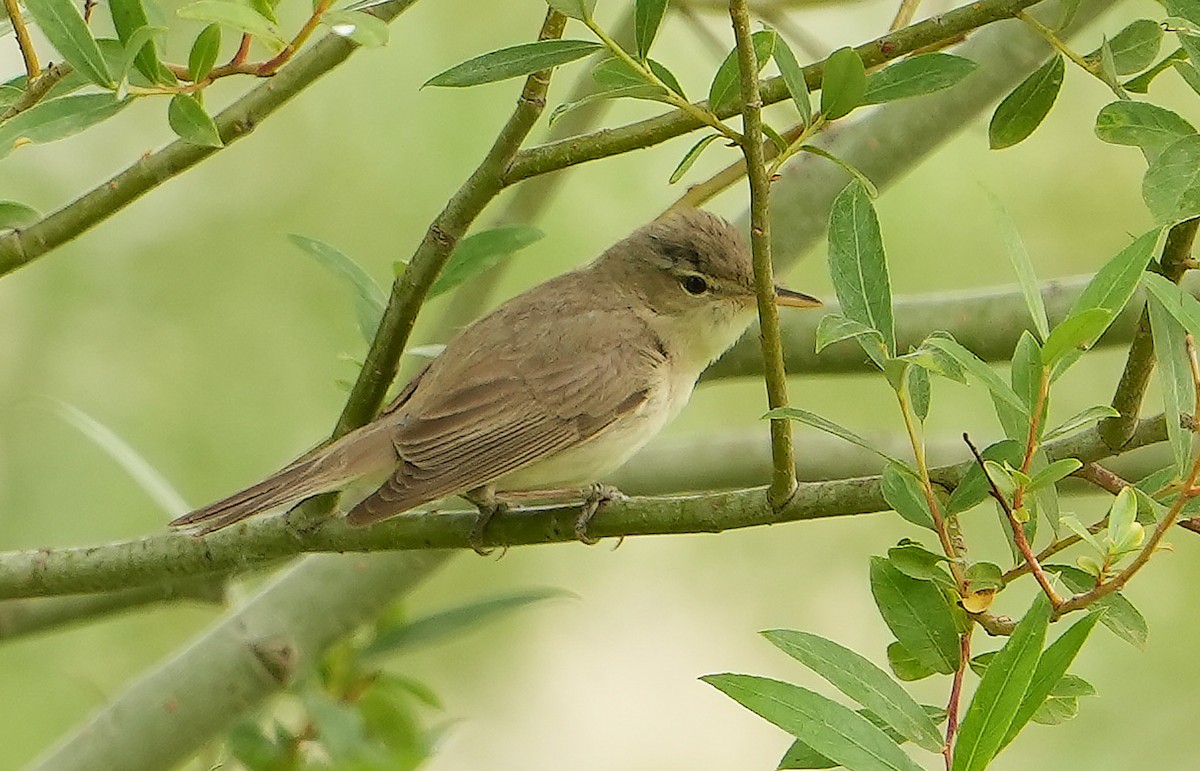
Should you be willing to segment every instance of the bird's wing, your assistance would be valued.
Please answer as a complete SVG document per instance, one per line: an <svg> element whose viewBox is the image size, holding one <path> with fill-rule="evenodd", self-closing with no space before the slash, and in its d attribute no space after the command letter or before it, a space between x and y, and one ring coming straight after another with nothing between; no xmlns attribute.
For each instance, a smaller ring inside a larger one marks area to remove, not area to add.
<svg viewBox="0 0 1200 771"><path fill-rule="evenodd" d="M403 408L396 411L393 441L399 460L395 472L380 488L357 505L347 517L352 524L365 524L395 515L429 501L476 488L596 436L645 401L654 382L654 373L668 358L646 323L630 314L601 309L584 310L567 323L547 324L529 320L556 317L533 309L533 313L488 317L456 339L427 371ZM487 349L477 344L480 339L501 341ZM606 330L602 337L593 333L598 327Z"/></svg>

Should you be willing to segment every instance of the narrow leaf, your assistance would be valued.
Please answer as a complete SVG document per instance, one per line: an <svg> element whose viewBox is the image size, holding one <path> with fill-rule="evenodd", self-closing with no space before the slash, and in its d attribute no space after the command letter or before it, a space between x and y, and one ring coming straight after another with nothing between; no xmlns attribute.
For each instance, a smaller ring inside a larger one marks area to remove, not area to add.
<svg viewBox="0 0 1200 771"><path fill-rule="evenodd" d="M957 627L948 602L942 591L932 582L913 579L900 572L885 558L872 556L870 566L870 583L872 592L884 621L900 643L923 665L946 675L957 670L960 659L960 651Z"/></svg>
<svg viewBox="0 0 1200 771"><path fill-rule="evenodd" d="M317 262L351 287L355 294L355 307L359 329L364 339L369 342L373 339L384 311L386 300L384 293L366 271L347 255L328 244L318 240L295 234L288 234L288 239Z"/></svg>
<svg viewBox="0 0 1200 771"><path fill-rule="evenodd" d="M977 69L978 65L972 60L942 52L933 52L910 57L870 74L867 78L863 102L867 104L883 103L936 92L956 85Z"/></svg>
<svg viewBox="0 0 1200 771"><path fill-rule="evenodd" d="M1000 746L1002 748L1008 745L1028 722L1063 677L1100 617L1093 612L1074 624L1046 649L1039 659L1031 681Z"/></svg>
<svg viewBox="0 0 1200 771"><path fill-rule="evenodd" d="M649 55L650 50L668 6L668 0L636 0L635 7L635 39L639 58L644 59Z"/></svg>
<svg viewBox="0 0 1200 771"><path fill-rule="evenodd" d="M1028 486L1029 491L1054 484L1077 471L1083 465L1077 458L1065 458L1051 463L1041 470L1035 473Z"/></svg>
<svg viewBox="0 0 1200 771"><path fill-rule="evenodd" d="M1185 343L1186 331L1180 322L1172 316L1155 293L1156 289L1152 289L1147 305L1149 313L1155 356L1163 398L1167 432L1174 459L1176 473L1183 476L1191 465L1193 433L1182 426L1182 417L1195 412L1195 390ZM1164 283L1171 283L1161 277L1154 275Z"/></svg>
<svg viewBox="0 0 1200 771"><path fill-rule="evenodd" d="M510 255L541 239L544 234L539 229L526 225L504 225L475 233L462 240L454 250L446 265L428 293L428 297L432 298L449 291L473 276L497 264Z"/></svg>
<svg viewBox="0 0 1200 771"><path fill-rule="evenodd" d="M969 373L984 384L991 393L1028 419L1028 409L1012 388L988 365L956 341L949 337L929 337L926 342L931 346L939 349L951 357Z"/></svg>
<svg viewBox="0 0 1200 771"><path fill-rule="evenodd" d="M1071 315L1055 327L1042 349L1042 363L1048 367L1055 367L1069 354L1079 351L1090 349L1112 320L1112 312L1103 308L1087 308Z"/></svg>
<svg viewBox="0 0 1200 771"><path fill-rule="evenodd" d="M1049 325L1039 282L1034 268L1019 231L998 197L989 193L995 211L1003 242L1018 279L1027 306L1041 341L1046 341L1050 334Z"/></svg>
<svg viewBox="0 0 1200 771"><path fill-rule="evenodd" d="M1042 122L1052 107L1061 88L1065 71L1062 55L1055 54L1048 62L1032 74L1001 101L992 117L989 127L989 141L991 149L1003 149L1017 144L1027 138Z"/></svg>
<svg viewBox="0 0 1200 771"><path fill-rule="evenodd" d="M214 23L263 39L279 46L285 45L276 24L249 6L226 0L199 0L179 9L176 13L182 18Z"/></svg>
<svg viewBox="0 0 1200 771"><path fill-rule="evenodd" d="M1148 627L1145 619L1132 603L1122 594L1118 592L1108 595L1095 603L1089 608L1089 612L1098 614L1103 625L1120 638L1140 649L1144 648L1148 635ZM1047 571L1058 574L1066 586L1074 592L1086 592L1095 587L1095 578L1082 570L1072 566L1055 564L1044 566Z"/></svg>
<svg viewBox="0 0 1200 771"><path fill-rule="evenodd" d="M110 93L67 96L42 102L0 125L0 158L7 156L19 143L45 143L65 138L80 132L114 115L130 103L131 99L120 100Z"/></svg>
<svg viewBox="0 0 1200 771"><path fill-rule="evenodd" d="M863 104L867 86L867 79L863 63L857 52L847 46L833 52L826 60L822 79L821 94L821 111L828 120L835 120L844 116Z"/></svg>
<svg viewBox="0 0 1200 771"><path fill-rule="evenodd" d="M930 511L919 481L908 469L890 463L884 470L881 487L885 501L903 518L911 523L931 530L935 529Z"/></svg>
<svg viewBox="0 0 1200 771"><path fill-rule="evenodd" d="M1039 594L1033 605L1002 649L994 657L982 678L963 720L955 747L952 771L980 771L988 765L1002 746L1036 670L1050 617L1051 609L1044 595Z"/></svg>
<svg viewBox="0 0 1200 771"><path fill-rule="evenodd" d="M895 334L890 283L881 232L876 214L866 189L859 182L851 182L835 199L830 213L828 243L828 259L830 272L844 316L879 331L889 356L895 351ZM866 347L867 352L881 368L885 359L879 352Z"/></svg>
<svg viewBox="0 0 1200 771"><path fill-rule="evenodd" d="M1100 405L1087 408L1069 418L1061 424L1047 431L1043 437L1043 442L1048 442L1069 434L1081 428L1088 426L1108 417L1115 417L1119 415L1118 411L1107 405Z"/></svg>
<svg viewBox="0 0 1200 771"><path fill-rule="evenodd" d="M888 353L883 343L882 334L877 330L862 323L837 314L826 314L819 323L815 337L816 349L818 353L828 346L840 341L853 338L866 338L861 341L865 349L868 345L877 347L881 357Z"/></svg>
<svg viewBox="0 0 1200 771"><path fill-rule="evenodd" d="M151 82L169 84L174 82L174 78L160 62L157 44L152 37L143 41L135 38L139 31L150 26L146 11L141 0L109 0L110 15L119 38L126 46L133 57L137 70Z"/></svg>
<svg viewBox="0 0 1200 771"><path fill-rule="evenodd" d="M811 100L803 70L786 40L781 35L777 37L774 58L790 95L800 115L804 126L812 123L812 109Z"/></svg>
<svg viewBox="0 0 1200 771"><path fill-rule="evenodd" d="M1177 64L1184 64L1186 59L1186 53L1183 48L1178 48L1166 56L1152 67L1136 77L1126 81L1123 85L1126 91L1135 93L1144 94L1148 93L1150 85L1156 77Z"/></svg>
<svg viewBox="0 0 1200 771"><path fill-rule="evenodd" d="M719 139L721 135L717 134L712 134L703 138L690 148L671 175L669 179L669 184L675 184L687 173L702 153L714 140Z"/></svg>
<svg viewBox="0 0 1200 771"><path fill-rule="evenodd" d="M917 476L916 472L909 465L882 452L870 445L865 439L851 431L829 420L809 411L794 407L782 407L771 410L764 415L764 419L789 419L801 422L850 442L877 455L886 461L906 470L910 475Z"/></svg>
<svg viewBox="0 0 1200 771"><path fill-rule="evenodd" d="M710 85L708 100L709 109L715 112L732 107L740 91L740 73L736 47L729 53L719 67ZM770 29L755 32L752 36L752 46L754 50L758 67L760 71L772 57L778 35Z"/></svg>
<svg viewBox="0 0 1200 771"><path fill-rule="evenodd" d="M189 77L194 83L205 79L213 67L219 54L221 39L221 29L219 25L214 23L207 26L198 34L190 51L188 65Z"/></svg>
<svg viewBox="0 0 1200 771"><path fill-rule="evenodd" d="M809 633L792 630L773 630L762 633L770 642L820 675L846 695L881 718L901 735L932 752L941 752L943 740L936 726L920 705L909 696L907 692L884 672L858 653L832 641Z"/></svg>
<svg viewBox="0 0 1200 771"><path fill-rule="evenodd" d="M798 686L766 678L735 674L717 674L700 678L742 705L788 732L838 764L853 769L876 769L880 771L921 771L921 767L911 760L888 735L856 712L821 695Z"/></svg>
<svg viewBox="0 0 1200 771"><path fill-rule="evenodd" d="M215 123L196 99L192 95L180 93L173 96L168 106L168 122L173 131L182 138L193 144L203 146L222 147L223 143Z"/></svg>
<svg viewBox="0 0 1200 771"><path fill-rule="evenodd" d="M561 65L587 56L602 48L600 44L586 41L574 40L545 40L510 47L493 51L454 66L429 79L423 86L456 87L466 87L499 81L522 76Z"/></svg>
<svg viewBox="0 0 1200 771"><path fill-rule="evenodd" d="M103 56L80 12L71 0L24 0L23 4L48 40L72 67L84 74L91 82L105 88L113 88L113 80Z"/></svg>

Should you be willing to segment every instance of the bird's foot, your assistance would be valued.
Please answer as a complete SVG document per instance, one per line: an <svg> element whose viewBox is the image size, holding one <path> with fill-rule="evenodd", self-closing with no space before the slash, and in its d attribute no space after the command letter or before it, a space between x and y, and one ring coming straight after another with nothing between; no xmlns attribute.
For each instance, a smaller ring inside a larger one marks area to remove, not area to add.
<svg viewBox="0 0 1200 771"><path fill-rule="evenodd" d="M613 486L601 483L595 483L586 489L585 497L581 512L574 525L574 534L579 541L588 545L596 545L600 539L594 538L589 534L588 529L590 522L599 509L608 502L623 500L627 497L620 490ZM624 539L618 540L618 547Z"/></svg>
<svg viewBox="0 0 1200 771"><path fill-rule="evenodd" d="M508 504L499 500L492 494L472 495L467 498L477 507L479 514L468 536L468 543L476 553L482 556L488 556L495 551L494 547L485 547L482 542L488 525L496 514L507 514L509 510Z"/></svg>

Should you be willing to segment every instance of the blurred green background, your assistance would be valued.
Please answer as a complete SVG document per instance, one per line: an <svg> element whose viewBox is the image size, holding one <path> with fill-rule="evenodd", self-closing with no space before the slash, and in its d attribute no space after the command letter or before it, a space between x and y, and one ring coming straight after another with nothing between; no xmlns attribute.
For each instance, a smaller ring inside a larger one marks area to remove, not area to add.
<svg viewBox="0 0 1200 771"><path fill-rule="evenodd" d="M538 0L490 4L455 1L418 3L394 24L388 48L361 51L238 144L162 187L72 243L0 281L0 549L86 544L133 537L160 529L168 518L110 458L58 415L56 401L71 404L112 428L154 464L193 505L209 501L275 469L329 432L363 351L348 291L283 237L294 232L330 242L361 262L383 285L490 143L520 87L514 82L468 90L418 90L427 77L474 54L529 39L545 11ZM557 586L580 596L534 606L459 641L396 661L395 667L432 685L446 703L429 721L452 723L429 769L773 769L790 739L696 679L704 673L738 671L781 677L828 693L830 688L757 637L758 630L789 626L814 631L856 648L882 664L889 636L868 593L867 558L913 532L892 514L885 514L704 536L629 539L620 549L574 545L513 549L501 560L462 555L412 597L414 613L527 586ZM897 294L1008 284L1012 279L984 189L1000 195L1019 226L1043 278L1090 272L1151 223L1138 194L1144 164L1136 151L1102 144L1090 132L1096 110L1113 98L1100 84L1070 69L1060 103L1034 138L1011 150L990 153L981 119L877 201ZM1151 624L1144 654L1101 631L1074 668L1100 689L1076 720L1058 728L1032 727L997 763L998 768L1193 769L1196 761L1189 734L1197 701L1189 660L1197 624L1188 588L1200 581L1196 539L1180 532L1174 554L1164 555L1127 591ZM0 646L0 769L18 768L138 674L199 632L219 611L180 604ZM692 137L573 170L541 223L547 237L521 254L500 285L496 300L589 259L682 193L666 180ZM3 162L0 194L49 211L170 139L163 102L144 100L102 127L67 142L22 149ZM901 426L879 378L795 376L791 400L869 435L889 435ZM756 424L766 402L760 383L708 386L668 434L703 441L707 430ZM873 38L887 28L894 1L797 9L792 22L828 49ZM968 429L981 443L1000 436L985 394L938 382L930 433L950 437ZM1088 355L1062 385L1052 413L1061 417L1108 399L1123 361L1119 351ZM660 38L658 57L674 68L690 92L702 93L718 58L676 16ZM1163 15L1157 3L1124 3L1077 46L1086 52L1135 17ZM793 287L830 296L822 254L813 254L784 279ZM1170 74L1156 83L1154 96L1194 121L1195 97ZM992 513L980 507L966 527L1005 560ZM1103 498L1072 498L1063 506L1086 522L1099 517ZM654 106L619 104L606 119L610 125L654 113ZM694 182L735 157L727 150L709 153L688 178ZM745 193L739 186L711 206L730 217L742 212ZM0 41L4 79L20 70L10 38ZM1006 592L999 611L1020 614L1030 595ZM945 702L944 682L914 687L923 701ZM550 98L564 95L579 67L560 72ZM722 13L708 25L726 46L731 39ZM245 85L216 89L213 107ZM613 20L625 3L607 2L603 18ZM951 3L927 0L921 12L946 10ZM187 44L176 41L167 56L185 59Z"/></svg>

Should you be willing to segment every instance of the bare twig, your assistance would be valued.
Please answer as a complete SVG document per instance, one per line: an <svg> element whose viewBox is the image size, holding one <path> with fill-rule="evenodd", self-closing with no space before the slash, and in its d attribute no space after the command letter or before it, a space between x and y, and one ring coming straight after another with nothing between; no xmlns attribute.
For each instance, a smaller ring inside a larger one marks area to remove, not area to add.
<svg viewBox="0 0 1200 771"><path fill-rule="evenodd" d="M33 87L41 69L28 29L16 0L2 0L4 8L12 25L16 41L25 67L27 78L26 88Z"/></svg>

